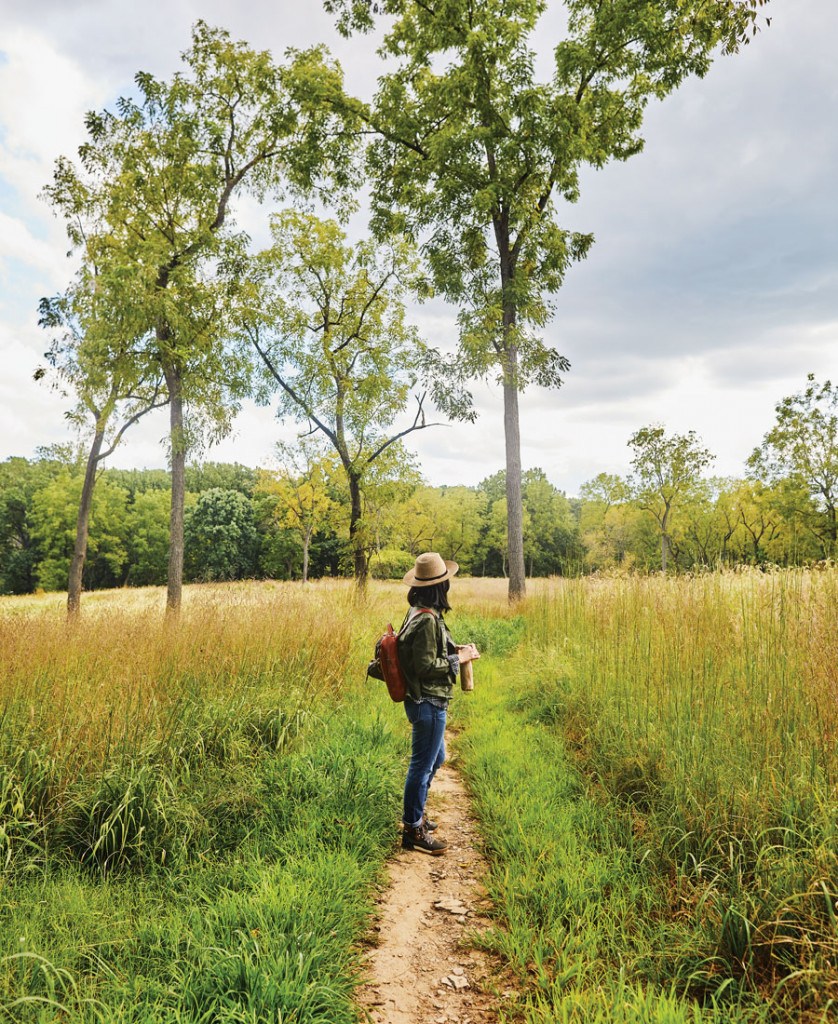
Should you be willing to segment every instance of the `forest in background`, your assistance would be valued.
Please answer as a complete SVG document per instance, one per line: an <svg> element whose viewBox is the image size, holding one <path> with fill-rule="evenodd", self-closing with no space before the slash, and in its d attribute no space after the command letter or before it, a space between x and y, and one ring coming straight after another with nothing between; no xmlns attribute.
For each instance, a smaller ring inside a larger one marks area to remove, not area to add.
<svg viewBox="0 0 838 1024"><path fill-rule="evenodd" d="M540 467L523 473L523 517L526 570L529 577L570 576L603 571L687 571L744 565L806 566L835 556L836 437L838 390L809 378L808 389L777 404L777 423L751 455L742 478L711 476L713 457L694 434L668 436L662 427L643 427L628 440L634 456L629 477L600 472L571 497L553 485ZM350 539L351 499L339 459L312 440L278 448L274 470L207 461L186 468L185 578L192 582L267 578L292 579L353 575L354 549ZM434 486L425 481L411 454L398 442L378 462L364 489L362 515L355 530L374 578L400 578L420 551L432 549L458 561L465 575L507 576L507 498L503 469L474 486ZM17 594L66 589L85 467L82 453L68 446L40 450L34 458L10 458L0 464L0 593ZM93 499L84 589L165 584L167 578L171 476L163 469L103 469Z"/></svg>

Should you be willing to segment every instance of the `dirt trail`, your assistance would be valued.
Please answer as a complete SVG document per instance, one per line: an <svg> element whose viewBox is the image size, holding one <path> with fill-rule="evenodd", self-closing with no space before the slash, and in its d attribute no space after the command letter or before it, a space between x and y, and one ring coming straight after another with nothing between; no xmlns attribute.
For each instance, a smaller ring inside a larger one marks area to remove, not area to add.
<svg viewBox="0 0 838 1024"><path fill-rule="evenodd" d="M380 898L374 934L377 945L368 954L366 968L367 982L359 990L359 1002L374 1024L494 1024L497 1020L497 998L487 991L489 979L499 980L489 956L468 946L467 933L489 927L483 915L488 905L480 880L486 865L477 848L477 832L467 793L455 767L446 763L435 778L428 805L428 815L440 824L436 834L450 844L442 856L400 851L390 865L391 886Z"/></svg>

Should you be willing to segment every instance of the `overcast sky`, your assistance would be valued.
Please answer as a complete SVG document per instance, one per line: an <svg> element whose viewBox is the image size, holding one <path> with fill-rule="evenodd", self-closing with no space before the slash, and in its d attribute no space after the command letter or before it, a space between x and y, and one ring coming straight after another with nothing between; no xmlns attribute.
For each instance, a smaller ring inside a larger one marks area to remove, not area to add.
<svg viewBox="0 0 838 1024"><path fill-rule="evenodd" d="M594 232L596 241L586 261L570 270L547 337L573 364L561 391L528 390L521 400L523 466L541 466L555 484L573 495L581 483L603 471L625 473L629 467L628 436L641 426L660 421L671 431L695 430L717 456L716 473L742 474L744 460L771 425L776 401L802 388L810 371L820 379L838 377L838 3L832 0L771 0L772 25L738 56L719 58L704 81L694 80L646 114L646 151L629 161L584 174L580 202L560 212L564 227ZM136 70L171 75L197 18L228 28L234 36L281 55L285 48L325 41L342 62L350 88L369 96L377 71L369 39L341 40L316 0L249 0L239 5L209 0L0 0L0 458L32 455L38 446L70 439L61 398L32 379L48 340L37 324L37 299L65 288L73 272L63 228L38 196L58 155L76 156L86 110L107 107L131 88ZM414 436L414 447L429 483L475 483L503 466L502 396L497 388L476 388L480 416L476 424L444 426ZM234 436L206 453L212 459L267 465L275 440L295 433L265 409L247 408L237 420ZM164 466L165 411L130 432L109 465ZM447 347L455 343L454 311L440 303L415 308L415 320L430 340ZM554 3L540 28L539 47L547 54L560 29L560 3ZM247 209L248 227L263 215Z"/></svg>

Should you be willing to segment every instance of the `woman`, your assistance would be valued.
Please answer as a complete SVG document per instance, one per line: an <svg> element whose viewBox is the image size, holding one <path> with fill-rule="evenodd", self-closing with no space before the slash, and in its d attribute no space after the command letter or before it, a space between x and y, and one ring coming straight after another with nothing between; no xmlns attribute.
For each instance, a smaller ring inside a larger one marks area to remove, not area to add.
<svg viewBox="0 0 838 1024"><path fill-rule="evenodd" d="M425 818L425 804L429 787L436 772L445 760L444 736L448 703L461 665L480 656L474 645L457 646L451 641L442 613L451 609L448 600L449 580L459 571L457 563L443 560L437 552L423 553L416 559L414 569L405 575L404 581L409 587L408 595L409 611L399 635L398 651L400 664L407 683L407 696L404 703L406 714L412 726L412 751L405 784L402 848L441 856L448 844L432 837L431 832L438 826Z"/></svg>

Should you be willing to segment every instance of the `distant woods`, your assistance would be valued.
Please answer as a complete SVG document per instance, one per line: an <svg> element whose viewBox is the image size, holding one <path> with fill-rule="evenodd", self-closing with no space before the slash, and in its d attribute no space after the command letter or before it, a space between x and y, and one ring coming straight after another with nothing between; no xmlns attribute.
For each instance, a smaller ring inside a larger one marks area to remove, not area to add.
<svg viewBox="0 0 838 1024"><path fill-rule="evenodd" d="M687 571L743 565L804 565L835 557L838 466L838 388L809 376L806 387L776 404L776 421L748 460L746 474L737 478L712 476L713 456L694 434L669 434L658 424L639 429L629 440L633 471L627 478L603 472L583 484L577 497L564 494L537 468L522 473L523 548L528 576L572 575L600 571ZM278 446L275 469L254 469L235 464L188 465L185 470L184 570L187 581L215 581L251 578L296 579L354 575L359 549L374 578L400 578L422 550L435 549L458 561L464 573L479 576L509 576L506 481L502 470L475 486L432 486L425 481L399 441L388 447L367 473L361 509L355 508L340 456L327 444L310 439L300 446ZM65 589L73 557L78 507L88 465L68 449L42 450L36 459L11 458L0 464L0 593L15 594ZM171 476L164 470L107 470L101 472L90 510L89 549L82 580L86 589L166 584L168 570Z"/></svg>

